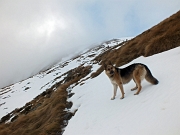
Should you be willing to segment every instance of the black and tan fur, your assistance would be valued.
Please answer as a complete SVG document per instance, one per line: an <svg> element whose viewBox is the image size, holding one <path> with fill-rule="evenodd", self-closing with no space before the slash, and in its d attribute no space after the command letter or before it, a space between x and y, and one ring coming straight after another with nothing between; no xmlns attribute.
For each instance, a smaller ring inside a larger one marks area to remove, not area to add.
<svg viewBox="0 0 180 135"><path fill-rule="evenodd" d="M114 88L114 93L112 98L111 98L112 100L115 99L116 94L118 85L121 91L122 95L121 100L122 98L123 100L125 92L124 94L123 84L125 84L129 82L133 79L136 84L136 86L130 90L132 90L132 91L137 89L137 92L133 95L138 95L142 89L141 82L144 78L149 82L154 85L158 84L158 80L152 76L152 74L148 67L146 65L139 63L135 63L133 64L128 66L124 68L118 68L116 67L111 64L105 64L103 65L105 70L106 75L108 76L112 83Z"/></svg>

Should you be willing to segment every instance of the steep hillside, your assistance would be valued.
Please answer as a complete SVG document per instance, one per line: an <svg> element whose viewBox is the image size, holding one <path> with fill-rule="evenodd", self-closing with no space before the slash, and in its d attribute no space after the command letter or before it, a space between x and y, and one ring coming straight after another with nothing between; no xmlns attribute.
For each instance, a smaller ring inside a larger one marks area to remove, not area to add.
<svg viewBox="0 0 180 135"><path fill-rule="evenodd" d="M104 69L99 65L103 62L110 61L114 63L118 66L124 65L125 64L140 56L148 56L180 46L180 11L148 30L139 35L135 38L128 41L122 42L118 40L113 40L105 43L95 48L90 49L82 54L63 63L61 63L46 71L29 79L37 78L41 78L40 81L34 80L33 81L27 80L0 90L1 99L0 108L7 109L5 99L10 99L11 96L21 89L24 93L29 91L32 95L33 100L29 102L23 107L21 107L23 103L19 106L15 106L14 108L20 107L12 112L12 107L6 116L2 117L0 127L0 134L6 135L13 134L18 135L33 134L62 134L65 126L68 124L68 120L76 113L76 109L73 113L66 110L72 107L72 102L68 102L67 98L73 96L72 89L78 84L83 85L87 79L91 79L95 77L101 73ZM18 98L25 95L21 93L14 97L14 104L10 106L14 106L16 99L18 102ZM41 94L35 98L34 98L36 94ZM31 90L36 91L33 95Z"/></svg>
<svg viewBox="0 0 180 135"><path fill-rule="evenodd" d="M179 100L180 94L180 84L179 86L180 79L179 77L180 73L178 72L180 65L177 61L179 60L180 54L180 46L171 50L158 54L148 57L142 57L142 56L123 66L123 68L133 63L138 63L140 62L147 65L151 71L154 77L158 78L159 84L157 85L153 85L144 80L141 82L142 88L141 92L137 95L134 95L138 90L132 91L131 90L135 85L134 81L129 82L128 84L124 85L125 98L121 100L121 93L119 89L117 90L117 94L114 100L110 100L113 94L113 88L108 77L103 73L91 80L87 80L84 85L78 85L71 91L75 93L75 95L68 99L69 102L73 102L73 106L69 109L69 112L74 112L74 110L77 110L75 116L70 119L68 124L64 131L63 135L180 135L180 104Z"/></svg>
<svg viewBox="0 0 180 135"><path fill-rule="evenodd" d="M43 92L43 94L46 95L45 93L51 93L51 91L56 90L60 84L63 84L73 79L77 76L81 76L80 75L76 75L78 71L79 72L83 72L79 70L81 70L85 67L90 67L89 69L93 68L91 66L96 63L93 59L100 54L104 52L108 49L117 47L120 43L124 44L123 40L111 40L113 41L108 41L108 43L103 43L99 46L93 48L89 50L83 52L82 54L75 57L71 59L61 62L60 63L45 71L33 76L30 78L22 81L13 85L0 89L0 94L2 98L1 101L0 107L1 111L0 112L0 116L4 115L8 112L10 112L15 109L14 106L18 107L22 107L26 102L31 100L36 96ZM17 96L21 96L19 95L23 95L23 98L17 99ZM13 100L17 100L14 104ZM13 102L13 106L11 106L12 101ZM72 77L75 76L74 78Z"/></svg>
<svg viewBox="0 0 180 135"><path fill-rule="evenodd" d="M3 116L0 122L2 126L0 126L0 131L4 134L9 134L9 132L16 134L37 134L41 133L44 134L48 134L56 132L61 133L63 128L67 125L67 120L69 120L73 114L66 111L65 109L70 108L72 105L71 101L70 103L65 100L73 95L69 87L70 85L74 84L75 86L80 83L83 84L83 81L90 78L91 75L87 76L90 72L94 72L98 62L93 59L103 53L109 49L114 49L119 47L125 44L125 40L114 39L98 46L85 51L81 54L77 56L66 61L60 63L47 70L36 75L28 79L15 84L4 88L0 90L1 101L0 108L0 116ZM7 129L4 127L9 126ZM19 129L14 131L13 129ZM80 81L78 80L83 79Z"/></svg>
<svg viewBox="0 0 180 135"><path fill-rule="evenodd" d="M126 45L116 50L111 51L107 51L107 52L97 57L96 58L97 61L103 61L103 62L107 61L111 61L117 65L118 66L124 65L125 64L140 56L144 56L146 57L158 53L180 46L180 11L177 12L177 13L171 16L155 26L147 30L141 34L126 43ZM102 72L104 68L102 68L98 70L99 71L95 74L95 76Z"/></svg>

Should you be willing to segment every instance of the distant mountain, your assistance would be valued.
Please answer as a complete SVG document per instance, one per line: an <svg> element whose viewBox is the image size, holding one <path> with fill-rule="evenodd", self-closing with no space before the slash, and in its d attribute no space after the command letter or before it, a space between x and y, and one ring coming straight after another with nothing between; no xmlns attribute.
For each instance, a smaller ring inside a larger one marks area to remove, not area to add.
<svg viewBox="0 0 180 135"><path fill-rule="evenodd" d="M88 50L86 50L81 54L70 59L66 61L61 62L57 64L51 68L32 77L28 79L4 88L0 90L0 117L2 117L0 123L0 134L6 135L7 134L18 134L16 135L25 134L61 134L68 123L68 121L75 114L77 110L74 110L74 113L68 111L68 109L72 107L73 102L68 102L67 99L73 96L72 89L78 85L82 85L88 80L92 79L102 73L103 69L101 65L103 62L110 61L118 66L121 66L128 63L136 58L143 56L149 56L155 54L180 46L180 25L179 21L180 15L180 10L177 13L168 18L157 25L146 31L134 38L129 40L123 39L115 39L102 43L102 44Z"/></svg>
<svg viewBox="0 0 180 135"><path fill-rule="evenodd" d="M124 42L128 40L128 39L123 40L119 39L114 39L109 41L105 42L98 46L90 49L77 56L66 61L61 62L57 64L51 68L45 71L31 77L27 79L17 83L1 89L0 91L1 99L0 110L1 108L0 115L1 117L12 111L16 108L24 106L26 103L32 100L38 95L49 89L52 89L56 91L59 85L64 83L71 79L72 79L72 75L74 70L80 66L84 67L89 66L91 66L90 71L91 72L95 72L93 69L94 64L98 61L94 60L96 57L110 49L119 47L124 44Z"/></svg>

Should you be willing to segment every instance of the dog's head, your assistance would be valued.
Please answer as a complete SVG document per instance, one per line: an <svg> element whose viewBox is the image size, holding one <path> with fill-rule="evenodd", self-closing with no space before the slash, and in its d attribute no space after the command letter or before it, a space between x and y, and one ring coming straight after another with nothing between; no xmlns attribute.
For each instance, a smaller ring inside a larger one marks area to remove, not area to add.
<svg viewBox="0 0 180 135"><path fill-rule="evenodd" d="M105 72L109 77L113 77L116 71L115 67L110 63L109 64L105 64L103 65L104 67Z"/></svg>

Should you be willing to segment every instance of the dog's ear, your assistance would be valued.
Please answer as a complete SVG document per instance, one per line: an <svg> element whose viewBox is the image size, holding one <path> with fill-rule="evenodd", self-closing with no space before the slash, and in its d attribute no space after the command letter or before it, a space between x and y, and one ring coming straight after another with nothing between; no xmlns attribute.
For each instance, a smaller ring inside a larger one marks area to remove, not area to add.
<svg viewBox="0 0 180 135"><path fill-rule="evenodd" d="M112 65L113 66L112 62L110 61L108 61L108 65Z"/></svg>
<svg viewBox="0 0 180 135"><path fill-rule="evenodd" d="M108 64L104 63L102 65L105 71L107 69L107 65Z"/></svg>
<svg viewBox="0 0 180 135"><path fill-rule="evenodd" d="M102 65L104 69L105 70L106 70L108 65L112 65L112 66L114 65L110 62L112 61L107 61L109 62L103 62Z"/></svg>

